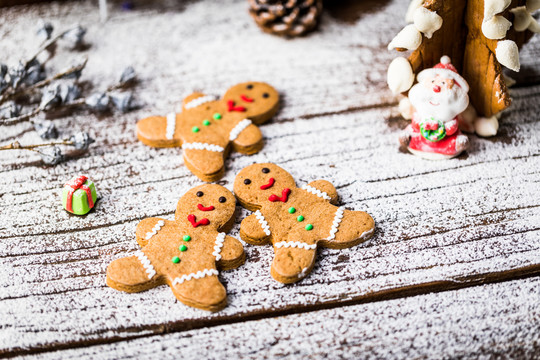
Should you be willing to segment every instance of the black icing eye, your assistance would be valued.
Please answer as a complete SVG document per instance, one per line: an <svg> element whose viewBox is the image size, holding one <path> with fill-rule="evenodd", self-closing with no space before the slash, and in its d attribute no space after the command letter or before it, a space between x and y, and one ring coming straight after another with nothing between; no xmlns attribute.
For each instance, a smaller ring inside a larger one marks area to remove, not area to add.
<svg viewBox="0 0 540 360"><path fill-rule="evenodd" d="M262 169L262 172L266 174L270 172L270 169L269 169L265 167L265 168Z"/></svg>
<svg viewBox="0 0 540 360"><path fill-rule="evenodd" d="M263 93L262 97L263 95L263 98L268 98L270 95L267 93Z"/></svg>
<svg viewBox="0 0 540 360"><path fill-rule="evenodd" d="M196 194L197 197L201 197L205 194L201 191L198 191Z"/></svg>
<svg viewBox="0 0 540 360"><path fill-rule="evenodd" d="M251 184L251 180L249 179L245 179L244 182L245 185L247 185Z"/></svg>
<svg viewBox="0 0 540 360"><path fill-rule="evenodd" d="M254 87L252 86L254 85L250 84L245 87L250 90Z"/></svg>
<svg viewBox="0 0 540 360"><path fill-rule="evenodd" d="M217 200L221 203L225 203L227 199L225 199L227 198L222 196Z"/></svg>

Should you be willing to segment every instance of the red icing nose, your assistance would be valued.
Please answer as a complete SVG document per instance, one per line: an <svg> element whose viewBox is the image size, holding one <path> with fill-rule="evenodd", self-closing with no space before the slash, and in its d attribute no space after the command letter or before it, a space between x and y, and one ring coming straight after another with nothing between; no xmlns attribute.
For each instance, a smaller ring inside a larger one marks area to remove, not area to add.
<svg viewBox="0 0 540 360"><path fill-rule="evenodd" d="M441 91L441 87L437 85L436 84L433 88L433 91L437 93L439 93Z"/></svg>
<svg viewBox="0 0 540 360"><path fill-rule="evenodd" d="M214 206L210 205L210 206L205 207L201 204L198 204L197 206L199 210L204 211L211 211L215 209Z"/></svg>

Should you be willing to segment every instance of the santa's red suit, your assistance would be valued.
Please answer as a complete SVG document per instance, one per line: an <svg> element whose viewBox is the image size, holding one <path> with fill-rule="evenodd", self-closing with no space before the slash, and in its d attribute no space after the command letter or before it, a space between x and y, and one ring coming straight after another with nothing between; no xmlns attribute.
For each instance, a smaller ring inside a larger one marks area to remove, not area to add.
<svg viewBox="0 0 540 360"><path fill-rule="evenodd" d="M455 155L457 151L456 148L456 140L458 136L462 134L458 127L459 115L452 120L445 123L444 126L446 135L443 138L437 141L432 141L425 138L421 133L420 128L422 120L419 118L418 113L415 112L413 116L412 121L407 130L412 133L409 145L409 148L418 151L436 153L446 155ZM429 130L436 130L438 125L436 122L432 123L428 122L424 125Z"/></svg>

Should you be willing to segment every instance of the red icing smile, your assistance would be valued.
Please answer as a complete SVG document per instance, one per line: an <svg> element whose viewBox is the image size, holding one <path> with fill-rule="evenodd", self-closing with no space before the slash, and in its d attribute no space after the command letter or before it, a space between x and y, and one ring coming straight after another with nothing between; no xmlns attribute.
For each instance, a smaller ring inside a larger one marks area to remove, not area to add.
<svg viewBox="0 0 540 360"><path fill-rule="evenodd" d="M288 198L289 195L291 191L289 188L286 188L282 190L282 196L280 197L274 194L270 195L271 196L267 199L272 202L280 201L284 203L287 202Z"/></svg>
<svg viewBox="0 0 540 360"><path fill-rule="evenodd" d="M260 189L265 190L272 187L274 185L275 181L275 179L274 178L270 178L268 183L260 186Z"/></svg>
<svg viewBox="0 0 540 360"><path fill-rule="evenodd" d="M243 94L240 96L243 101L251 103L255 100L253 98L249 98L249 97Z"/></svg>
<svg viewBox="0 0 540 360"><path fill-rule="evenodd" d="M211 205L207 207L205 207L201 204L198 204L197 206L199 210L204 211L212 211L216 208L215 207Z"/></svg>
<svg viewBox="0 0 540 360"><path fill-rule="evenodd" d="M211 222L206 218L204 218L197 222L196 221L196 216L192 214L191 214L189 215L188 216L188 220L192 225L195 228L202 225L203 226L207 225Z"/></svg>
<svg viewBox="0 0 540 360"><path fill-rule="evenodd" d="M246 111L246 108L242 106L235 106L235 102L231 100L230 100L227 102L228 106L228 111L230 112L235 111L242 112Z"/></svg>

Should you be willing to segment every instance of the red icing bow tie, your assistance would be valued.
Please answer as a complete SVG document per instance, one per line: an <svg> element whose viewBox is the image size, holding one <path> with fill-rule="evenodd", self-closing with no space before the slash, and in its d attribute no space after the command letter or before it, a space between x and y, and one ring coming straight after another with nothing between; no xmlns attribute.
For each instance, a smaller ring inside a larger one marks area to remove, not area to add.
<svg viewBox="0 0 540 360"><path fill-rule="evenodd" d="M285 203L288 199L288 197L291 191L289 188L286 188L282 190L282 196L280 197L274 194L270 195L271 196L267 199L272 202L280 201Z"/></svg>
<svg viewBox="0 0 540 360"><path fill-rule="evenodd" d="M235 111L242 112L246 111L246 108L242 106L235 106L235 102L231 100L230 100L227 102L228 106L228 111L230 112Z"/></svg>
<svg viewBox="0 0 540 360"><path fill-rule="evenodd" d="M188 220L192 225L195 228L201 225L204 226L209 224L211 222L206 218L204 218L197 222L196 221L196 216L192 214L191 214L189 215L188 216Z"/></svg>
<svg viewBox="0 0 540 360"><path fill-rule="evenodd" d="M216 208L215 207L211 205L206 207L201 204L198 204L197 206L199 210L204 211L212 211Z"/></svg>
<svg viewBox="0 0 540 360"><path fill-rule="evenodd" d="M275 181L275 179L274 178L270 178L268 183L260 186L260 189L265 190L272 187L274 185Z"/></svg>

